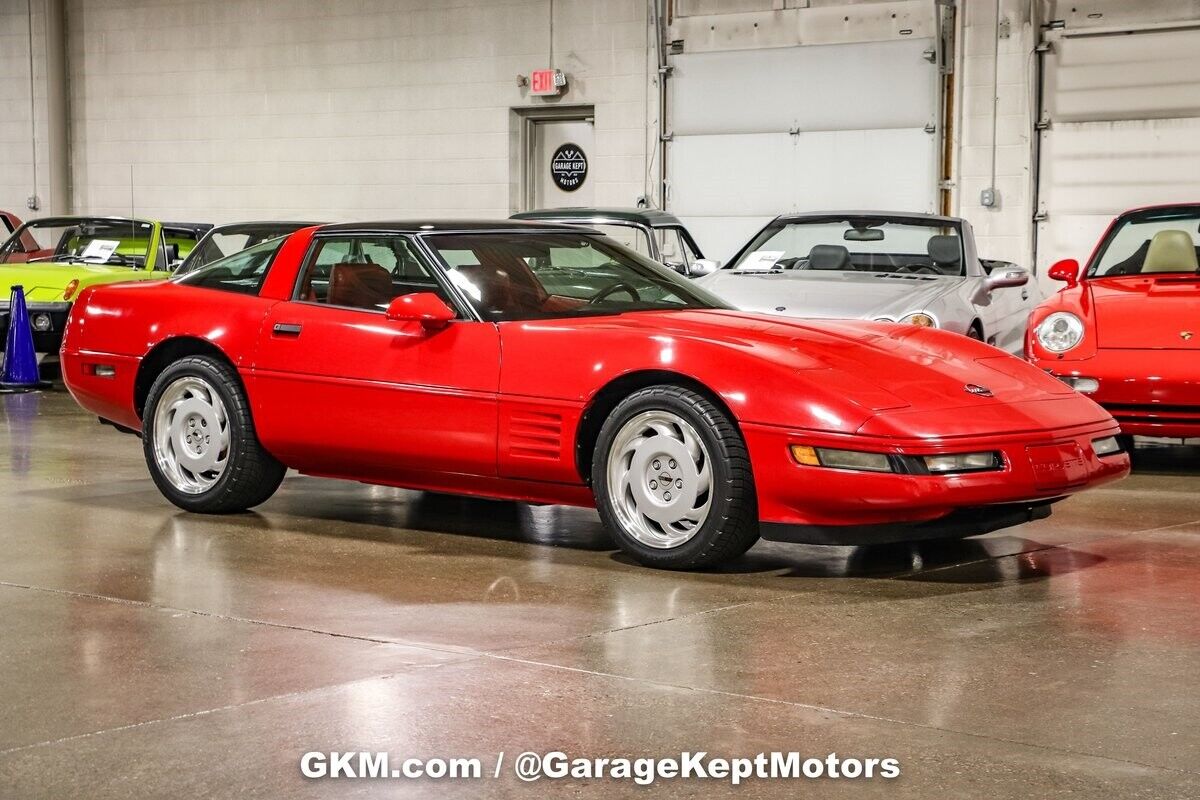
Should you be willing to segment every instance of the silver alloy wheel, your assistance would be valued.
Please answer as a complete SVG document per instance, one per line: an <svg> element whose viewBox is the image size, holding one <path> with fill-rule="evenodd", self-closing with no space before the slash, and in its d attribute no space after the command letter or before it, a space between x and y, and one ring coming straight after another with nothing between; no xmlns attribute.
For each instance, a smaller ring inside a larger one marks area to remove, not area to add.
<svg viewBox="0 0 1200 800"><path fill-rule="evenodd" d="M680 416L668 411L654 410L640 413L628 420L617 433L609 450L607 464L608 492L615 513L625 532L644 545L658 549L675 548L691 540L706 520L711 506L713 485L711 463L707 449L694 427Z"/></svg>
<svg viewBox="0 0 1200 800"><path fill-rule="evenodd" d="M154 455L160 471L177 490L190 495L199 495L211 488L220 478L227 466L231 442L230 424L225 404L214 388L202 378L187 375L174 381L161 394L156 408L152 430Z"/></svg>

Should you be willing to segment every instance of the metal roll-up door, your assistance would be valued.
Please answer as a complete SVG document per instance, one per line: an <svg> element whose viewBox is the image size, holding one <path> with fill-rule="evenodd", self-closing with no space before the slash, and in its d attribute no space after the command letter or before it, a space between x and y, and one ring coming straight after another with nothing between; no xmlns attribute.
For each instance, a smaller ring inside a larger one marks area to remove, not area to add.
<svg viewBox="0 0 1200 800"><path fill-rule="evenodd" d="M1131 207L1200 200L1200 25L1128 30L1049 31L1042 69L1042 115L1040 125L1037 236L1037 262L1042 276L1049 265L1062 258L1086 259L1111 218Z"/></svg>
<svg viewBox="0 0 1200 800"><path fill-rule="evenodd" d="M929 59L935 43L929 37L903 40L693 53L674 56L669 87L671 140L668 145L669 208L685 221L706 253L724 260L769 219L784 212L828 209L886 209L933 212L937 201L937 137L933 129L938 113L938 69Z"/></svg>

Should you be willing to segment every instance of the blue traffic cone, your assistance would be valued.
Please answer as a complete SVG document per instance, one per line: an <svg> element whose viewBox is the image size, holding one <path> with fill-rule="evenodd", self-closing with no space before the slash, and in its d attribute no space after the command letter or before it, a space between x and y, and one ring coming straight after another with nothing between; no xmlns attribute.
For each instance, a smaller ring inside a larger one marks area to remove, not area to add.
<svg viewBox="0 0 1200 800"><path fill-rule="evenodd" d="M39 372L31 327L22 286L13 286L10 305L9 323L2 371L0 371L0 392L6 393L28 391L46 387L50 385L40 380Z"/></svg>

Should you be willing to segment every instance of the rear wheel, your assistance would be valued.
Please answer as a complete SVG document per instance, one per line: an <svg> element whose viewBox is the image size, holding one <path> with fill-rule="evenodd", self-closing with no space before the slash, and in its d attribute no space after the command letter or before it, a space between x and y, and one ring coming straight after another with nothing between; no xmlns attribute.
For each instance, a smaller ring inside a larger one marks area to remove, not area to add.
<svg viewBox="0 0 1200 800"><path fill-rule="evenodd" d="M245 393L235 370L222 360L207 356L192 356L174 362L161 373L151 386L143 416L143 447L151 476L164 496L183 510L205 513L226 513L243 511L266 501L282 482L286 468L261 447L255 433Z"/></svg>
<svg viewBox="0 0 1200 800"><path fill-rule="evenodd" d="M758 538L757 511L752 473L745 444L732 421L707 398L678 386L655 386L633 393L615 408L602 427L593 459L592 483L600 515L623 550L645 565L673 569L699 568L724 562L744 553Z"/></svg>

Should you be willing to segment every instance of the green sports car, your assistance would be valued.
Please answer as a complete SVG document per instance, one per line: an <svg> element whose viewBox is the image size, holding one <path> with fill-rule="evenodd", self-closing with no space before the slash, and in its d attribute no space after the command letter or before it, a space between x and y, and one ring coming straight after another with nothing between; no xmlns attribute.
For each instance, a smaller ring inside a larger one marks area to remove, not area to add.
<svg viewBox="0 0 1200 800"><path fill-rule="evenodd" d="M172 229L164 233L163 225L155 221L108 217L69 216L44 218L27 222L16 230L0 248L0 338L7 333L12 286L23 286L34 334L35 350L45 353L57 353L72 302L83 288L93 285L138 280L154 280L169 277L172 266L181 256L180 232ZM182 237L193 244L199 233Z"/></svg>

